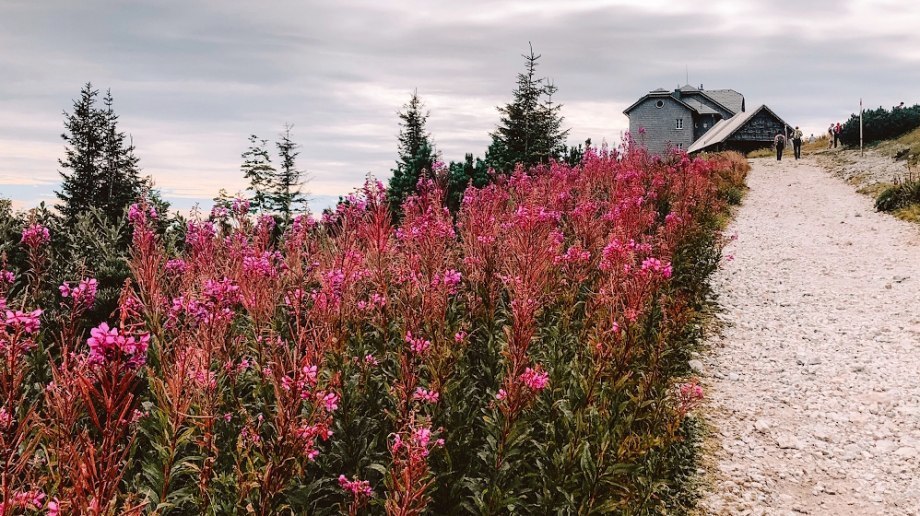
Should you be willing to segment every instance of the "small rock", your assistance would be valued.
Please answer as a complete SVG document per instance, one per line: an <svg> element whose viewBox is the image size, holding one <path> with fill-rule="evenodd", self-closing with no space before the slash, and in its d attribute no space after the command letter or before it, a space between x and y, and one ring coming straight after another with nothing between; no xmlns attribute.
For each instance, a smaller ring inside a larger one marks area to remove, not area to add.
<svg viewBox="0 0 920 516"><path fill-rule="evenodd" d="M770 425L769 421L763 419L759 419L753 424L756 430L761 433L766 433L770 429Z"/></svg>
<svg viewBox="0 0 920 516"><path fill-rule="evenodd" d="M897 449L894 453L898 456L905 459L913 459L918 457L918 452L915 448L909 447L904 446Z"/></svg>
<svg viewBox="0 0 920 516"><path fill-rule="evenodd" d="M695 373L699 374L703 374L705 369L703 363L699 360L695 359L688 361L688 365L691 370Z"/></svg>
<svg viewBox="0 0 920 516"><path fill-rule="evenodd" d="M777 445L782 449L794 449L796 450L801 449L801 446L794 436L785 434L782 434L776 438Z"/></svg>

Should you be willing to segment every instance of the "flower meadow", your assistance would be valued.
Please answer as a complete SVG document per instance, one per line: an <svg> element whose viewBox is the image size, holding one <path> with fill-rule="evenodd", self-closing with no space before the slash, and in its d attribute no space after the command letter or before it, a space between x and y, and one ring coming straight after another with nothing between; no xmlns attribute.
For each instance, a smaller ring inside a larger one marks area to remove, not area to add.
<svg viewBox="0 0 920 516"><path fill-rule="evenodd" d="M746 164L738 155L696 159L677 153L660 160L640 151L590 150L580 166L550 165L499 177L489 187L467 189L458 212L446 209L443 168L436 167L394 219L382 185L371 181L318 220L304 214L282 229L271 216L253 217L245 199L188 223L179 245L167 245L157 223L159 213L142 200L131 207L130 279L123 286L116 310L101 322L90 317L97 295L96 279L80 276L56 286L47 283L49 229L35 222L22 229L20 245L29 266L0 272L0 514L346 514L650 513L666 511L679 501L687 463L688 414L704 395L685 363L697 336L708 276L718 262L726 190L742 186Z"/></svg>

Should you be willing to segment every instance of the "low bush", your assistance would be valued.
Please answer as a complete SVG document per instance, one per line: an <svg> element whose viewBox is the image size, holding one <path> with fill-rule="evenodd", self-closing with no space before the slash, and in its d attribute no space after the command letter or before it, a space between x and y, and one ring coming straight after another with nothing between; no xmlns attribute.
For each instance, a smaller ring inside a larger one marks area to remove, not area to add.
<svg viewBox="0 0 920 516"><path fill-rule="evenodd" d="M105 322L91 320L99 288L93 277L54 285L48 275L54 261L48 228L32 220L16 232L24 267L0 271L0 484L3 513L41 510L65 514L255 514L585 513L655 513L687 505L681 486L691 469L693 429L686 416L703 395L697 382L686 379L689 348L700 338L699 317L720 252L719 226L732 192L741 189L748 163L730 153L703 160L675 154L663 160L638 152L623 154L591 149L580 166L555 165L517 173L492 185L467 190L456 218L446 209L442 169L405 202L400 226L394 226L382 185L370 183L319 221L302 215L281 233L270 215L252 219L245 199L213 210L209 219L189 221L181 244L168 243L156 228L161 215L144 201L131 207L132 246L124 265L131 272Z"/></svg>
<svg viewBox="0 0 920 516"><path fill-rule="evenodd" d="M891 212L897 210L910 207L911 205L920 204L920 179L911 179L900 181L880 192L876 199L875 208L879 211Z"/></svg>

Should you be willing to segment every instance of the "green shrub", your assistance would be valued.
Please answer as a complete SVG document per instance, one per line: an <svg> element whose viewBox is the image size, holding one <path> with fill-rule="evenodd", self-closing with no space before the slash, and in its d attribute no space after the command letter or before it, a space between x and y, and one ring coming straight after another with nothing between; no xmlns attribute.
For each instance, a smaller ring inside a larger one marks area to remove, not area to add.
<svg viewBox="0 0 920 516"><path fill-rule="evenodd" d="M920 179L901 182L885 189L878 195L875 205L876 210L880 211L889 212L908 207L913 204L920 204Z"/></svg>

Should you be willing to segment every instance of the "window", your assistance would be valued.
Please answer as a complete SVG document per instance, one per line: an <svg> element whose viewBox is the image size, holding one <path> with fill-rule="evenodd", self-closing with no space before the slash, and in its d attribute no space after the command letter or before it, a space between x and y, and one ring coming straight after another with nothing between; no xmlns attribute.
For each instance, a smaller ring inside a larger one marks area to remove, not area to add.
<svg viewBox="0 0 920 516"><path fill-rule="evenodd" d="M676 124L675 129L683 129L683 120L682 118L678 118L677 120L676 118Z"/></svg>
<svg viewBox="0 0 920 516"><path fill-rule="evenodd" d="M677 147L680 151L681 150L683 149L682 144L683 143L677 143Z"/></svg>
<svg viewBox="0 0 920 516"><path fill-rule="evenodd" d="M664 104L663 100L658 100L655 105L656 105L656 107L660 109L661 108L665 105Z"/></svg>
<svg viewBox="0 0 920 516"><path fill-rule="evenodd" d="M708 128L708 123L704 122L703 124L703 128L705 129Z"/></svg>

